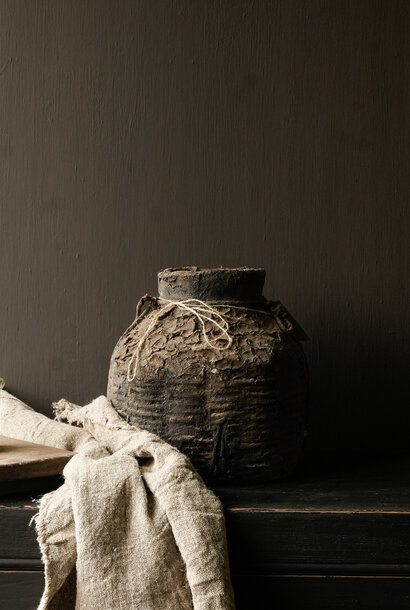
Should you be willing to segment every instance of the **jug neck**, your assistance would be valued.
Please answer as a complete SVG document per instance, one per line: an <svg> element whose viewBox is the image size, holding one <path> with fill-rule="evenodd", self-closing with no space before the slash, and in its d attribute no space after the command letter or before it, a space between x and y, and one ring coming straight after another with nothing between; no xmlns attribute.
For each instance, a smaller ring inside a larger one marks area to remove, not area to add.
<svg viewBox="0 0 410 610"><path fill-rule="evenodd" d="M265 301L262 294L265 278L265 270L261 268L214 268L208 269L196 267L168 268L158 273L158 290L160 298L178 301L179 300L196 299L204 301L233 303L231 302L261 303Z"/></svg>

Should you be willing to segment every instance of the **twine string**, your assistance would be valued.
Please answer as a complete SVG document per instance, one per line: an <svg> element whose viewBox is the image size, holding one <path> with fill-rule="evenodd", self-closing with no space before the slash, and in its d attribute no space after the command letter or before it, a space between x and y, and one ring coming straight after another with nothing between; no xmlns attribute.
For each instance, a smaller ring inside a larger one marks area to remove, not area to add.
<svg viewBox="0 0 410 610"><path fill-rule="evenodd" d="M132 354L128 365L127 374L127 378L128 382L132 382L135 378L138 368L142 349L147 339L162 317L172 309L176 308L189 313L197 318L200 324L204 341L210 348L221 351L229 349L232 345L233 339L229 331L229 325L228 320L232 320L239 321L241 317L234 317L218 312L214 307L227 307L240 310L249 311L266 315L271 316L270 312L251 308L225 304L211 306L201 300L195 299L190 299L177 301L161 298L157 298L154 302L163 304L161 308L153 315L151 321ZM206 327L206 321L210 322L214 328L220 331L218 336L214 340L210 339L210 332ZM151 298L151 303L155 300Z"/></svg>

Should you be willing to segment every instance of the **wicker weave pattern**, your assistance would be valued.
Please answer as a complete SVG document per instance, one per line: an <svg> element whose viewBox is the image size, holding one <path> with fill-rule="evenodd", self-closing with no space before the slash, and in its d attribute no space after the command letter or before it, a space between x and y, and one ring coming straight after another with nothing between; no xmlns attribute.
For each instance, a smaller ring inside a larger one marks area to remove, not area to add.
<svg viewBox="0 0 410 610"><path fill-rule="evenodd" d="M107 394L116 409L132 423L153 432L188 455L201 474L208 480L239 482L269 480L285 476L294 468L301 452L306 418L307 377L306 361L301 347L292 334L284 331L273 316L251 311L240 311L227 305L218 309L229 318L233 344L229 351L220 352L203 344L200 327L192 316L176 309L167 314L149 336L141 354L140 367L134 380L130 384L126 378L129 358L149 325L153 312L147 312L139 317L120 339L112 356Z"/></svg>

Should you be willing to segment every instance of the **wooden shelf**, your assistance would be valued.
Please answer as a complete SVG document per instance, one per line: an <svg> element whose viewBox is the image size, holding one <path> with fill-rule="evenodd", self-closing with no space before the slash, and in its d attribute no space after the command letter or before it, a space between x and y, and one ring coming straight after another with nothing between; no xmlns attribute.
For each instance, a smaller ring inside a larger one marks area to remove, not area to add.
<svg viewBox="0 0 410 610"><path fill-rule="evenodd" d="M237 598L238 609L261 610L277 609L292 610L311 608L321 610L372 609L401 610L410 606L410 510L409 461L391 464L372 463L366 466L334 467L301 473L292 480L262 486L214 487L225 508L232 574ZM10 592L19 578L37 582L36 596L41 591L42 567L34 530L27 525L37 509L29 494L0 497L0 599L3 585ZM15 609L34 607L21 605Z"/></svg>

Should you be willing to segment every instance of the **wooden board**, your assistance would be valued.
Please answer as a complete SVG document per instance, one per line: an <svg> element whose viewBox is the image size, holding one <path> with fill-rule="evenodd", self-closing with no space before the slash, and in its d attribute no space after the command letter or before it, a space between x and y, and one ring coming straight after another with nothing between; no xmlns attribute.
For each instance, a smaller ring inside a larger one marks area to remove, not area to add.
<svg viewBox="0 0 410 610"><path fill-rule="evenodd" d="M401 610L408 610L410 602L410 577L357 577L346 575L338 577L306 576L276 576L262 575L255 577L234 576L233 581L235 591L237 610L305 610L310 607L316 610L384 610L388 609ZM36 610L44 587L44 575L42 571L22 570L0 571L0 593L3 604L1 608L17 610Z"/></svg>
<svg viewBox="0 0 410 610"><path fill-rule="evenodd" d="M26 479L30 479L55 475L61 473L64 467L74 454L72 452L3 436L0 435L0 481L8 481Z"/></svg>
<svg viewBox="0 0 410 610"><path fill-rule="evenodd" d="M375 463L363 468L356 467L304 473L301 477L268 485L218 487L217 492L225 508L231 569L238 610L305 610L310 607L319 610L407 610L410 606L410 496L408 482L409 462L402 460L389 464ZM43 584L42 565L35 530L29 524L38 507L29 494L0 499L0 598L5 600L5 608L34 610L40 598Z"/></svg>
<svg viewBox="0 0 410 610"><path fill-rule="evenodd" d="M215 489L225 509L231 564L236 572L275 574L300 573L347 573L365 575L375 571L379 574L410 575L410 494L408 482L410 469L410 462L403 460L386 464L376 464L361 468L346 468L332 473L306 472L300 479L267 485L219 487ZM8 496L0 500L0 559L7 559L7 565L11 567L16 558L32 559L36 568L41 566L40 555L34 531L27 526L38 507L28 495Z"/></svg>
<svg viewBox="0 0 410 610"><path fill-rule="evenodd" d="M41 571L19 570L15 571L11 570L0 571L0 606L1 610L35 610L38 606L44 587L44 573Z"/></svg>
<svg viewBox="0 0 410 610"><path fill-rule="evenodd" d="M322 575L318 574L304 575L287 574L283 575L238 575L234 573L232 576L237 610L305 610L309 609L320 610L407 610L410 606L410 576L357 576L349 574L337 575ZM27 586L22 577L21 584ZM9 576L10 580L14 573L10 572Z"/></svg>
<svg viewBox="0 0 410 610"><path fill-rule="evenodd" d="M330 467L327 462L321 471L306 471L299 478L268 485L218 487L217 492L225 508L231 569L238 610L367 610L407 610L410 606L410 495L408 483L410 463L404 459L390 464L372 463L365 467ZM35 529L28 526L38 507L29 494L21 494L0 499L0 597L5 608L33 610L37 607L43 587L42 565Z"/></svg>

